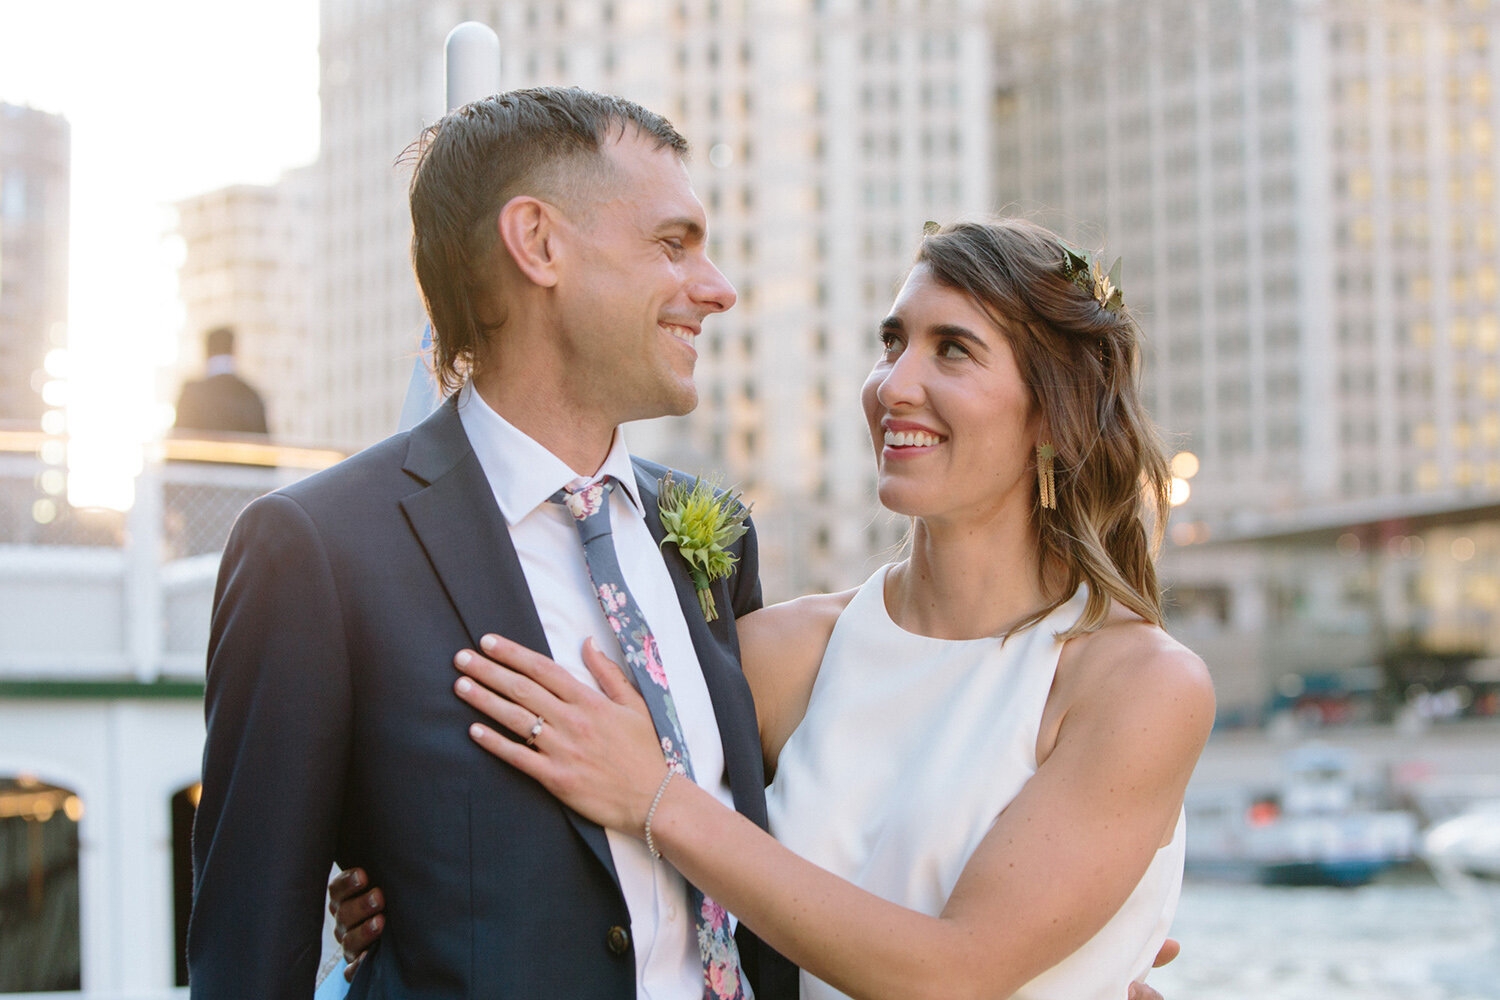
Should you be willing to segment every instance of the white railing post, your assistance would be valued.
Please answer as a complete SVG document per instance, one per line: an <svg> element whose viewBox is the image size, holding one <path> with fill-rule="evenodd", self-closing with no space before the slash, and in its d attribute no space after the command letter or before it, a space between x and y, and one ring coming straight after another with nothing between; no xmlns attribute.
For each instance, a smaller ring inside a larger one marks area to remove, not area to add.
<svg viewBox="0 0 1500 1000"><path fill-rule="evenodd" d="M126 525L124 575L124 631L127 657L137 680L147 683L157 680L160 674L164 636L164 626L161 562L164 549L162 464L156 460L148 460L137 479L135 501L127 516Z"/></svg>
<svg viewBox="0 0 1500 1000"><path fill-rule="evenodd" d="M445 98L448 111L452 111L463 105L499 92L501 79L500 66L500 43L495 31L483 23L467 20L452 29L445 40Z"/></svg>

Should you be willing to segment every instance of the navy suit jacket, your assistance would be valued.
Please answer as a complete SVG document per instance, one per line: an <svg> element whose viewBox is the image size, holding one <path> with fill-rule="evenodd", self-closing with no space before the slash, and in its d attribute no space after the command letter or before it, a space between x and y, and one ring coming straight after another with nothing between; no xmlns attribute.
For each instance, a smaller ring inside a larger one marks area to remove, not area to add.
<svg viewBox="0 0 1500 1000"><path fill-rule="evenodd" d="M194 1000L310 998L319 957L325 879L333 861L362 864L387 895L388 929L355 980L350 998L631 998L636 994L629 917L603 830L562 805L530 779L480 750L466 734L478 715L453 694L453 655L493 631L547 654L548 646L502 516L451 401L420 425L247 507L234 528L219 571L208 657L204 783L194 834L195 897L187 947ZM764 827L763 771L752 696L738 665L734 618L761 606L753 530L738 544L738 571L715 584L721 619L705 623L686 565L673 547L664 549L720 725L730 787L738 810ZM744 963L762 1000L796 997L796 970L746 933L740 934ZM662 467L637 460L637 480L648 512L655 506ZM659 519L646 518L660 542Z"/></svg>

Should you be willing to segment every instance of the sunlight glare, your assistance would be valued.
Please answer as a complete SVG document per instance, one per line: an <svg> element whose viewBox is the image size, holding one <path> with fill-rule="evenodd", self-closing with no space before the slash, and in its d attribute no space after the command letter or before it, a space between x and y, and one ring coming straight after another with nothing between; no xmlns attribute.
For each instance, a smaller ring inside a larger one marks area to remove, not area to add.
<svg viewBox="0 0 1500 1000"><path fill-rule="evenodd" d="M75 507L98 507L126 511L135 503L135 479L143 468L143 444L160 436L158 405L151 395L154 356L136 347L149 341L151 324L137 324L121 329L117 326L110 337L87 337L91 350L74 352L67 421L70 432L67 453L69 503Z"/></svg>
<svg viewBox="0 0 1500 1000"><path fill-rule="evenodd" d="M1191 486L1185 479L1174 476L1171 481L1169 491L1169 501L1172 507L1179 507L1188 500L1191 494Z"/></svg>

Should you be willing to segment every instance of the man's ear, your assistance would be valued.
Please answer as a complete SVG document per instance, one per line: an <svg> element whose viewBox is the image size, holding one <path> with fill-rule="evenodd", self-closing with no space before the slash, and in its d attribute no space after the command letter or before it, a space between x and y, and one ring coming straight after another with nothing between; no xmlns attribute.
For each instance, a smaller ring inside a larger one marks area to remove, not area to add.
<svg viewBox="0 0 1500 1000"><path fill-rule="evenodd" d="M556 267L558 215L554 206L530 196L517 196L508 201L501 209L497 221L500 240L523 276L538 286L553 287L558 279Z"/></svg>

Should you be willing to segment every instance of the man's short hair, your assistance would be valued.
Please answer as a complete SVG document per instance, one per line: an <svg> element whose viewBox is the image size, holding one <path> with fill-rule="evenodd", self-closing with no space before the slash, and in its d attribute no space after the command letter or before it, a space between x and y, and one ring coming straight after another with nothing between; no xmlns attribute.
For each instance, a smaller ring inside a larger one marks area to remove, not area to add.
<svg viewBox="0 0 1500 1000"><path fill-rule="evenodd" d="M481 322L474 305L475 293L482 290L484 266L498 241L496 218L506 202L519 195L531 195L563 205L589 195L608 174L603 144L628 126L685 157L689 144L666 119L629 100L576 88L545 87L511 91L475 101L453 111L428 128L407 151L416 155L410 191L413 265L433 329L433 370L446 391L456 390L473 367L482 345L500 324Z"/></svg>
<svg viewBox="0 0 1500 1000"><path fill-rule="evenodd" d="M225 355L233 355L235 334L232 326L221 326L208 330L205 336L205 357L211 357Z"/></svg>

